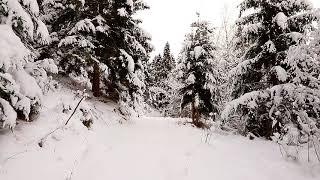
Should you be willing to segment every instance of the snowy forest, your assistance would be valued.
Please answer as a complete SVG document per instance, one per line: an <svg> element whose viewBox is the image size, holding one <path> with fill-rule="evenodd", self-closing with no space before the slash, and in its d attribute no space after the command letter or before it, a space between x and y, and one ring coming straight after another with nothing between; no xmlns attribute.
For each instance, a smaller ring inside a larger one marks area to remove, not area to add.
<svg viewBox="0 0 320 180"><path fill-rule="evenodd" d="M222 24L214 24L200 13L188 12L195 16L190 21L178 54L174 54L169 40L159 48L152 44L153 34L144 30L142 12L152 10L153 6L141 0L0 0L0 180L34 179L71 180L89 179L134 180L209 179L230 180L238 179L311 180L320 178L320 9L314 6L312 0L238 0L235 21L226 16L220 18Z"/></svg>

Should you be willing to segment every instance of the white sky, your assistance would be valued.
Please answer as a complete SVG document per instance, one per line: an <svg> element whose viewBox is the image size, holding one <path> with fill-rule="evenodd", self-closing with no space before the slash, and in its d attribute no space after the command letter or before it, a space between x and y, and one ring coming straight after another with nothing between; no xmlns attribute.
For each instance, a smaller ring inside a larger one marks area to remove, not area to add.
<svg viewBox="0 0 320 180"><path fill-rule="evenodd" d="M149 10L147 10L141 13L140 17L143 21L142 25L145 30L152 35L152 42L155 47L154 55L162 52L164 46L167 41L170 43L172 52L176 57L181 49L185 34L189 32L190 28L190 24L196 19L196 12L200 12L201 18L210 21L213 25L217 27L221 26L221 20L224 12L226 12L225 9L228 9L228 13L232 19L236 19L239 13L236 7L243 0L143 0L152 8ZM315 7L320 7L320 0L310 0L314 3Z"/></svg>

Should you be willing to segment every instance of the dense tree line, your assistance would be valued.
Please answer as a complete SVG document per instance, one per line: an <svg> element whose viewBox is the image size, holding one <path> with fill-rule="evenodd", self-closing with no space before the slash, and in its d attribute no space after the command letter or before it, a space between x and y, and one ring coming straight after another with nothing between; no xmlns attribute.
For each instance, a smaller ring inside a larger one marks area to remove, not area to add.
<svg viewBox="0 0 320 180"><path fill-rule="evenodd" d="M222 43L214 41L219 38L209 38L217 36L218 29L212 29L207 22L200 19L191 25L191 33L187 34L185 42L177 60L177 66L172 72L175 80L169 82L177 85L174 90L180 93L171 95L169 99L175 99L180 102L180 110L174 113L180 116L187 116L192 118L192 123L199 127L206 127L205 122L217 120L221 121L221 127L230 130L234 130L244 135L251 134L251 136L263 137L268 139L275 138L282 141L295 142L294 144L306 142L306 139L315 136L319 137L319 130L320 126L319 115L320 96L319 91L319 52L318 23L320 15L319 10L314 9L308 1L276 1L244 0L240 5L240 17L235 23L235 34L225 34L226 38ZM164 68L152 68L158 73L163 73ZM154 63L161 61L161 55L155 57ZM183 112L188 106L186 114ZM228 38L234 40L229 42Z"/></svg>

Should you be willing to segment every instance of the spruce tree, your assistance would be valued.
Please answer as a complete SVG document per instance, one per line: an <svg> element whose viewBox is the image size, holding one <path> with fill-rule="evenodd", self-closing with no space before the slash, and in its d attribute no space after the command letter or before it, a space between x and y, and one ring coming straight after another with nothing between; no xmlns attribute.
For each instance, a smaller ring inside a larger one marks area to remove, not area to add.
<svg viewBox="0 0 320 180"><path fill-rule="evenodd" d="M151 82L150 82L152 85L160 87L165 88L166 85L163 83L168 80L168 75L172 72L175 67L175 61L171 52L169 43L167 42L165 45L162 56L161 54L160 54L154 57L154 58L150 64L149 70L150 69Z"/></svg>
<svg viewBox="0 0 320 180"><path fill-rule="evenodd" d="M42 102L42 98L43 92L50 86L51 79L47 73L57 73L57 68L52 59L40 59L38 56L37 47L50 43L51 39L50 38L45 24L40 19L39 5L36 0L21 1L17 0L0 0L0 40L1 38L0 48L0 127L6 127L13 128L16 124L16 118L29 121L33 120L39 112Z"/></svg>
<svg viewBox="0 0 320 180"><path fill-rule="evenodd" d="M233 84L233 99L226 107L222 114L222 118L227 120L232 113L240 114L245 125L246 132L250 132L258 136L264 136L268 138L272 135L273 131L279 132L281 128L275 128L275 124L282 126L289 123L293 123L297 125L297 112L305 110L304 104L307 104L306 96L300 100L298 93L304 85L300 83L294 82L294 77L289 73L291 66L288 57L290 55L288 51L291 47L300 43L306 30L310 28L310 24L315 18L311 6L307 1L275 0L271 1L249 0L245 0L240 5L240 18L237 22L238 30L238 44L240 48L246 49L241 62L231 71L231 75ZM250 13L245 13L250 9Z"/></svg>
<svg viewBox="0 0 320 180"><path fill-rule="evenodd" d="M159 82L163 80L163 76L159 73L162 73L162 69L163 59L161 55L162 54L159 54L154 57L151 63L150 62L148 66L149 76L148 85L151 86L158 86Z"/></svg>
<svg viewBox="0 0 320 180"><path fill-rule="evenodd" d="M172 89L170 85L170 81L169 79L171 74L175 67L175 61L171 52L169 43L167 42L165 45L164 50L162 55L160 54L154 57L153 61L149 64L149 69L150 75L149 73L150 78L148 80L148 91L149 96L147 96L148 99L150 104L157 109L162 112L166 111L167 106L170 102L170 100L172 93Z"/></svg>
<svg viewBox="0 0 320 180"><path fill-rule="evenodd" d="M149 104L150 105L155 108L161 112L162 112L168 103L169 93L168 81L167 77L170 72L164 73L165 72L164 65L164 60L160 53L154 57L152 61L148 66L149 76L147 80L147 85L148 89L146 99Z"/></svg>
<svg viewBox="0 0 320 180"><path fill-rule="evenodd" d="M151 38L139 25L142 21L133 17L139 11L150 8L142 1L138 0L118 0L116 1L112 1L109 12L110 17L106 18L108 26L110 27L108 35L103 41L106 45L103 52L106 63L110 71L110 75L109 79L112 87L117 94L120 101L120 109L133 109L138 110L139 104L143 103L143 92L145 87L144 80L144 64L149 60L149 54L153 48L150 43Z"/></svg>
<svg viewBox="0 0 320 180"><path fill-rule="evenodd" d="M121 107L125 106L130 109L135 109L136 105L141 101L141 95L144 89L144 63L149 57L152 47L149 43L151 39L140 27L141 20L133 18L136 12L149 8L143 1L137 0L116 0L70 1L63 0L61 1L56 0L55 3L59 3L59 6L51 5L47 8L47 12L53 12L52 8L58 7L58 16L53 21L49 13L47 18L51 23L52 34L57 36L57 40L55 47L62 71L92 87L94 95L99 96L101 93L100 86L103 86L104 93L115 100L120 102ZM48 1L49 4L53 2Z"/></svg>
<svg viewBox="0 0 320 180"><path fill-rule="evenodd" d="M175 60L172 54L171 53L170 45L168 41L165 45L163 54L162 58L163 56L163 61L164 65L163 63L164 68L163 69L166 74L167 72L167 76L175 67Z"/></svg>
<svg viewBox="0 0 320 180"><path fill-rule="evenodd" d="M177 71L178 77L183 86L180 90L182 95L181 106L181 110L189 104L191 104L191 111L193 123L200 128L204 125L201 121L201 116L208 116L218 111L217 104L218 91L217 88L217 82L218 74L215 66L217 62L214 55L216 48L212 40L213 36L213 30L207 21L200 21L192 23L192 31L187 36L182 50L178 60Z"/></svg>
<svg viewBox="0 0 320 180"><path fill-rule="evenodd" d="M55 0L51 1L45 0L42 3L42 9L45 15L42 16L42 19L46 20L49 25L50 32L54 38L53 43L44 50L42 54L47 54L47 56L54 55L54 57L58 62L61 72L62 72L68 75L79 83L92 89L94 96L101 96L101 90L100 85L101 83L101 79L105 78L101 72L102 70L106 70L99 53L101 51L103 44L99 41L105 36L107 36L108 31L108 27L105 20L106 14L102 11L109 8L109 2L104 0L82 1L75 0L71 1L63 0Z"/></svg>

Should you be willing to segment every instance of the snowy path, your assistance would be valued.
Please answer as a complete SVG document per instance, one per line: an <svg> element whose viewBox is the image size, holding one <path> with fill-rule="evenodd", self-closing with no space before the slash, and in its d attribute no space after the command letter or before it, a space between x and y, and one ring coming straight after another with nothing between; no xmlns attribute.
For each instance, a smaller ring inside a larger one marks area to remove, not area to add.
<svg viewBox="0 0 320 180"><path fill-rule="evenodd" d="M205 132L193 128L177 125L176 121L171 119L157 118L144 118L135 122L134 124L121 126L111 128L98 133L99 141L103 143L103 148L93 148L102 152L98 155L91 151L82 162L77 174L74 179L90 179L133 180L194 180L198 179L205 180L210 180L214 179L223 180L249 180L253 179L266 180L295 180L312 179L310 173L312 169L303 169L297 164L283 160L278 150L278 147L270 142L260 141L253 142L241 137L229 137L217 135L213 135L209 143L205 143Z"/></svg>
<svg viewBox="0 0 320 180"><path fill-rule="evenodd" d="M94 130L83 133L76 133L55 135L44 148L35 148L7 162L4 167L0 168L0 180L10 180L31 179L63 180L67 179L80 180L216 180L306 180L319 178L319 174L311 175L319 171L319 167L307 167L297 163L293 163L282 159L277 146L271 142L261 141L250 141L245 138L236 136L224 136L216 134L212 135L210 142L205 143L205 132L194 128L178 125L176 119L158 118L142 118L127 124L112 124L107 125L103 122L96 122Z"/></svg>

